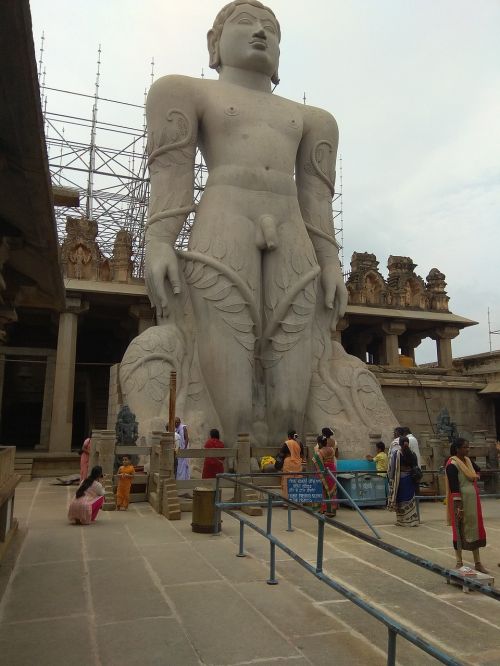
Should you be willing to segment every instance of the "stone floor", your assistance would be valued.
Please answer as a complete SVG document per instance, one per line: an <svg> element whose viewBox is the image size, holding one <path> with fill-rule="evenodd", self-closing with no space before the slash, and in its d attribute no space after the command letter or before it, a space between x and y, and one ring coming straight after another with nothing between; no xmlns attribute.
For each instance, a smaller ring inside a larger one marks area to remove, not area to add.
<svg viewBox="0 0 500 666"><path fill-rule="evenodd" d="M16 494L16 510L21 529L0 569L0 663L10 666L56 666L60 664L103 666L209 665L277 664L304 665L385 664L386 630L382 625L319 581L284 554L277 550L278 586L267 586L269 546L263 537L247 530L245 541L247 558L237 558L238 524L225 515L221 537L192 533L189 514L184 513L181 521L171 522L153 513L148 504L133 504L128 512L102 512L94 525L84 527L70 526L65 519L66 506L75 489L53 486L48 479L21 484ZM500 616L498 603L477 593L465 594L435 575L332 528L326 528L325 571L387 613L468 664L500 665ZM442 504L424 504L421 527L410 529L395 528L393 515L381 509L369 509L368 516L378 526L385 540L446 566L453 566L454 560ZM275 509L273 521L277 536L309 561L316 562L315 522L300 512L293 512L294 533L286 532L286 511ZM500 554L500 502L493 500L484 503L489 545L483 552L483 563L496 575ZM438 663L399 638L396 651L401 666ZM339 511L339 520L363 529L359 517L347 509ZM265 516L254 520L264 527Z"/></svg>

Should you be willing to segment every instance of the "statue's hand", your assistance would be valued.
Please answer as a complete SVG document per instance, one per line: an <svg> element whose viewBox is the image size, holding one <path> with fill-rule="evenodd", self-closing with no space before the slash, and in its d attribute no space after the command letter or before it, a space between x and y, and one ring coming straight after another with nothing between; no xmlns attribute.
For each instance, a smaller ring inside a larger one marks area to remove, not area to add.
<svg viewBox="0 0 500 666"><path fill-rule="evenodd" d="M166 281L169 282L174 294L180 294L181 288L178 260L174 249L169 243L157 240L150 240L146 242L145 261L145 279L147 291L149 297L152 305L156 310L157 316L165 318L169 313L168 299L166 287Z"/></svg>
<svg viewBox="0 0 500 666"><path fill-rule="evenodd" d="M325 308L333 310L332 319L332 326L335 327L338 321L344 314L347 307L348 296L340 265L337 260L334 262L330 261L321 266L321 283L323 288L325 299Z"/></svg>

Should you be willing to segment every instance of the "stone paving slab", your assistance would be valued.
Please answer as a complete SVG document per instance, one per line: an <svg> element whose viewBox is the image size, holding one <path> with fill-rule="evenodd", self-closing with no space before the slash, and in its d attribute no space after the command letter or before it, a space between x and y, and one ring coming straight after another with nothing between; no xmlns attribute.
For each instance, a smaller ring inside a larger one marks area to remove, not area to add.
<svg viewBox="0 0 500 666"><path fill-rule="evenodd" d="M97 641L100 659L103 666L165 666L169 665L190 666L198 666L199 661L195 651L185 636L179 623L174 618L150 618L97 626Z"/></svg>
<svg viewBox="0 0 500 666"><path fill-rule="evenodd" d="M174 604L183 624L193 641L194 646L204 663L221 666L260 659L280 657L284 658L301 654L266 619L249 605L229 584L223 582L215 584L207 584L203 583L193 587L188 585L168 588L168 594Z"/></svg>
<svg viewBox="0 0 500 666"><path fill-rule="evenodd" d="M311 634L339 631L345 631L345 626L318 608L298 597L295 587L282 580L278 585L265 587L266 583L258 582L242 583L237 585L238 591L278 629L286 636L291 639Z"/></svg>
<svg viewBox="0 0 500 666"><path fill-rule="evenodd" d="M159 589L152 581L143 558L120 560L92 560L88 562L92 601L95 611L97 623L137 619L147 617L168 617L172 616L172 611Z"/></svg>
<svg viewBox="0 0 500 666"><path fill-rule="evenodd" d="M47 563L28 566L18 566L15 571L12 583L6 594L6 598L2 600L5 604L3 615L3 621L27 620L67 616L86 612L86 605L84 591L85 576L82 563L74 560L69 562Z"/></svg>
<svg viewBox="0 0 500 666"><path fill-rule="evenodd" d="M88 618L84 616L70 618L60 617L56 619L0 625L0 659L2 664L6 666L58 666L63 664L78 665L94 664Z"/></svg>
<svg viewBox="0 0 500 666"><path fill-rule="evenodd" d="M262 536L245 528L245 549L251 556L237 559L239 523L225 515L221 537L191 532L191 515L184 513L181 520L170 522L154 513L147 504L132 504L128 512L102 512L94 525L82 527L69 526L66 519L67 504L75 489L52 487L46 479L24 484L15 506L21 527L11 549L22 548L12 575L8 559L0 569L0 593L6 589L0 608L0 662L10 666L58 666L69 662L91 666L159 664L239 665L243 663L273 666L281 663L296 666L356 664L374 666L384 662L387 636L385 627L313 577L285 554L277 564L278 586L267 586L269 546ZM337 529L326 528L325 569L409 626L460 654L467 664L500 665L500 624L498 603L477 593L466 594L431 573L408 564ZM453 564L450 529L444 523L443 505L427 503L422 506L423 526L410 530L395 528L393 514L379 510L366 512L389 542L445 565ZM273 532L314 564L316 555L316 522L301 512L292 512L295 533L286 533L287 512L273 511ZM489 546L482 551L483 562L499 573L500 541L500 502L488 501L484 503ZM398 638L399 666L430 666L431 661L417 649ZM341 509L338 519L367 533L367 528L353 511ZM47 638L47 655L40 659L40 645ZM265 527L266 515L253 520ZM64 645L71 645L71 658L64 651Z"/></svg>
<svg viewBox="0 0 500 666"><path fill-rule="evenodd" d="M23 565L40 564L44 563L74 560L82 561L82 542L80 529L70 530L65 526L58 528L52 528L44 530L29 530L26 539L23 550L19 559L19 564Z"/></svg>
<svg viewBox="0 0 500 666"><path fill-rule="evenodd" d="M168 558L164 546L145 546L140 550L157 575L162 585L167 586L185 582L185 572L189 572L189 582L194 583L221 580L220 574L205 560L201 557L189 542L182 543L172 543L168 545Z"/></svg>
<svg viewBox="0 0 500 666"><path fill-rule="evenodd" d="M321 635L297 638L297 645L314 666L384 666L387 662L386 657L367 642L362 641L359 637L347 631Z"/></svg>

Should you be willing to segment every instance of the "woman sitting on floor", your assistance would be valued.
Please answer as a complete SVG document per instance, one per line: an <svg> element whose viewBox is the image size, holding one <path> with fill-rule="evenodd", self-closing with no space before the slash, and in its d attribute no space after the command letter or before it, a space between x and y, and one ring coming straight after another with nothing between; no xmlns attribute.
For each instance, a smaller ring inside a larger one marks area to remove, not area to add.
<svg viewBox="0 0 500 666"><path fill-rule="evenodd" d="M81 484L76 493L75 497L70 504L68 512L68 519L75 524L81 524L86 525L95 520L99 511L104 503L105 490L101 482L103 478L103 472L101 466L94 466L90 474Z"/></svg>

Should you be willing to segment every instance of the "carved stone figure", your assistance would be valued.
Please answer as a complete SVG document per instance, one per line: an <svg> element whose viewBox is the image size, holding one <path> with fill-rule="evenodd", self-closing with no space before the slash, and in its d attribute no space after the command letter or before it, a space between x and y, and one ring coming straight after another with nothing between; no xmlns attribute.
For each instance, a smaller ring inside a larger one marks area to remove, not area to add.
<svg viewBox="0 0 500 666"><path fill-rule="evenodd" d="M377 381L360 360L348 356L330 337L346 307L347 297L334 236L332 211L338 134L337 124L331 113L271 94L278 77L280 25L271 10L255 0L237 0L222 8L208 33L209 65L219 73L218 81L169 75L153 83L147 102L148 145L151 193L146 234L145 275L148 294L157 314L157 326L148 329L132 342L121 364L120 379L123 395L142 420L167 420L168 372L177 370L177 413L182 413L193 439L219 422L226 441L234 445L238 432L250 433L251 441L264 444L280 442L291 426L305 433L333 423L346 456L365 449L369 432L389 432L396 422L383 397ZM194 157L199 145L210 173L197 210L187 251L175 251L175 242L188 214L194 211L193 199Z"/></svg>
<svg viewBox="0 0 500 666"><path fill-rule="evenodd" d="M84 218L76 218L68 217L66 224L67 235L62 244L61 251L61 263L65 277L90 280L102 279L100 272L105 260L96 241L98 230L97 222Z"/></svg>
<svg viewBox="0 0 500 666"><path fill-rule="evenodd" d="M434 310L445 311L445 312L449 311L448 302L449 304L449 298L445 289L446 288L445 275L436 268L432 268L426 279L427 281L427 288L429 304L430 309Z"/></svg>
<svg viewBox="0 0 500 666"><path fill-rule="evenodd" d="M349 293L349 303L353 304L382 306L386 304L387 287L383 277L378 270L379 263L374 254L354 252L351 259L351 271L346 285Z"/></svg>
<svg viewBox="0 0 500 666"><path fill-rule="evenodd" d="M120 408L120 410L118 414L115 428L116 434L116 443L123 446L128 446L135 445L138 438L138 424L135 415L126 404Z"/></svg>
<svg viewBox="0 0 500 666"><path fill-rule="evenodd" d="M449 413L448 409L445 407L440 410L437 419L436 430L438 435L447 436L450 442L454 439L459 436L459 433L456 426L456 423L452 422Z"/></svg>
<svg viewBox="0 0 500 666"><path fill-rule="evenodd" d="M114 281L123 282L127 282L132 275L133 264L131 259L132 255L132 236L127 230L121 229L116 236L113 250L112 267Z"/></svg>
<svg viewBox="0 0 500 666"><path fill-rule="evenodd" d="M422 278L414 273L416 266L410 257L394 256L391 255L388 260L388 266L389 274L387 282L389 290L388 297L389 304L395 308L409 308L428 309L427 297L426 286Z"/></svg>

